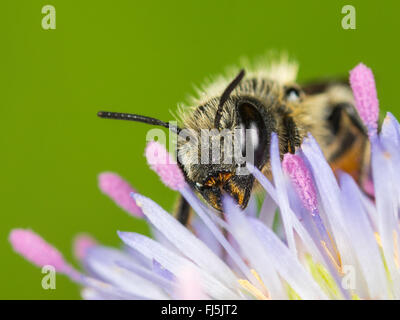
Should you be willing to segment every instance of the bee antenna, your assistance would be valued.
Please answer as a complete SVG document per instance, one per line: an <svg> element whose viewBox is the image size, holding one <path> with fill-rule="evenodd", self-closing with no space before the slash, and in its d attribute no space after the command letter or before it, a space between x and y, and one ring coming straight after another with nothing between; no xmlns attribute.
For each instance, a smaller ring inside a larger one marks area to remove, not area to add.
<svg viewBox="0 0 400 320"><path fill-rule="evenodd" d="M214 123L215 128L220 129L220 122L222 115L223 107L225 103L228 99L233 90L237 87L243 78L245 74L245 72L243 68L239 73L232 81L227 87L222 94L219 103L215 118Z"/></svg>
<svg viewBox="0 0 400 320"><path fill-rule="evenodd" d="M152 125L161 126L167 128L172 131L178 134L181 130L179 127L173 126L166 122L153 118L135 114L124 113L112 112L104 111L100 111L96 114L101 118L111 119L122 120L126 120L131 121L140 122Z"/></svg>

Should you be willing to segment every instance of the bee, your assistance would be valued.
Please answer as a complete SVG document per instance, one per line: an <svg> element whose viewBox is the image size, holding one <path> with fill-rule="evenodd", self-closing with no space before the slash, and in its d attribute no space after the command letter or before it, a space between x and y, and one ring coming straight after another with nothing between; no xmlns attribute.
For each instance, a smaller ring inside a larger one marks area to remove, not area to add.
<svg viewBox="0 0 400 320"><path fill-rule="evenodd" d="M192 137L199 141L202 130L218 130L212 138L223 141L224 136L222 132L247 129L252 129L253 165L263 172L266 177L271 178L269 150L271 135L274 131L278 136L281 158L286 153L294 153L309 132L314 136L334 171L341 170L349 173L361 184L368 178L369 172L368 156L370 148L365 128L355 108L355 104L351 89L345 81L317 81L301 85L296 82L298 64L284 60L262 67L256 68L246 74L243 69L233 77L223 77L201 90L199 97L191 100L191 107L179 108L180 126L174 126L160 120L136 114L100 111L97 116L104 118L135 121L168 128L178 134L184 129L189 129ZM221 199L224 193L230 195L242 209L246 208L252 193L257 187L252 174L236 174L244 164L234 160L230 163L205 163L199 160L199 150L184 139L177 139L177 158L188 185L218 212L222 211ZM191 207L182 197L176 212L177 219L184 224L188 223Z"/></svg>

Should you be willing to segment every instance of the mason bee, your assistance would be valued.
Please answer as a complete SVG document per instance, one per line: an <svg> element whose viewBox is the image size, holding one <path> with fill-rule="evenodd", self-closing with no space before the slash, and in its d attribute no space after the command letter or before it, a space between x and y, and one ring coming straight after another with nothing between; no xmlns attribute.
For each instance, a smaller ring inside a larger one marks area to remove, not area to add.
<svg viewBox="0 0 400 320"><path fill-rule="evenodd" d="M200 91L199 97L192 100L191 106L179 109L180 118L179 126L172 126L168 123L157 119L134 114L100 111L98 117L134 121L165 127L178 134L184 129L189 129L193 138L200 140L201 129L217 130L217 134L213 138L223 141L222 131L240 129L253 129L253 164L270 178L269 151L271 133L275 132L278 136L281 156L288 152L294 153L308 132L316 138L325 156L334 170L341 170L349 173L362 185L368 177L368 162L369 146L366 131L354 106L354 99L349 85L343 81L320 81L301 85L296 83L297 64L285 60L264 67L260 67L246 73L243 69L234 77L221 78ZM241 208L245 208L255 187L254 177L250 174L237 174L238 169L244 165L234 160L229 163L202 163L199 159L198 149L183 139L177 139L178 164L181 168L189 185L208 203L219 212L222 210L221 201L222 194L226 193L233 197ZM177 209L177 219L184 224L188 222L190 210L188 203L182 198Z"/></svg>

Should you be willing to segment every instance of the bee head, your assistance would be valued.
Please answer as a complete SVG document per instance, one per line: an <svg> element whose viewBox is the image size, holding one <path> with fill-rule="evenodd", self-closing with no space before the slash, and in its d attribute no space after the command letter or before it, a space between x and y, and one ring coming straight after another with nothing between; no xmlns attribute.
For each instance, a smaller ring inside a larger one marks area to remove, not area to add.
<svg viewBox="0 0 400 320"><path fill-rule="evenodd" d="M190 123L185 123L191 128L190 132L184 129L182 133L187 132L187 136L181 135L178 144L178 158L186 175L188 181L196 191L198 191L205 201L218 211L222 211L222 196L226 194L232 197L242 209L246 208L253 188L254 178L246 168L247 161L260 169L269 161L269 149L271 133L275 130L275 118L269 108L263 104L264 102L254 97L243 95L231 95L231 93L239 84L244 75L242 70L235 79L231 82L218 100L214 99L195 110Z"/></svg>
<svg viewBox="0 0 400 320"><path fill-rule="evenodd" d="M235 122L231 130L224 129L209 137L208 144L204 145L204 139L197 139L203 141L198 149L198 163L184 166L186 168L193 186L211 206L217 210L222 211L221 201L224 194L231 196L242 209L246 208L253 188L254 178L245 167L248 161L261 170L269 158L269 152L270 138L274 121L272 116L268 119L268 114L262 106L256 100L248 98L235 98L229 103L234 103ZM189 149L194 150L194 148L181 148L186 155L190 154Z"/></svg>

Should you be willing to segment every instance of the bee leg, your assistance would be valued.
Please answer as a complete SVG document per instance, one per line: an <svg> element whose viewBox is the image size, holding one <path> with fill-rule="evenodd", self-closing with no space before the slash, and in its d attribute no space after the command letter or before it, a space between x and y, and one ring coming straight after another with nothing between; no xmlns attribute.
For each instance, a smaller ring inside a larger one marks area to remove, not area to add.
<svg viewBox="0 0 400 320"><path fill-rule="evenodd" d="M175 212L175 216L178 221L185 226L188 226L191 215L191 208L189 204L184 198L185 197L180 196L180 199L179 197L177 208Z"/></svg>

